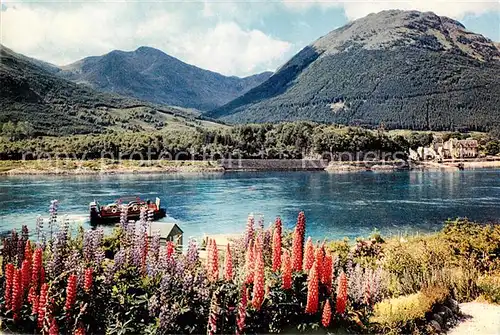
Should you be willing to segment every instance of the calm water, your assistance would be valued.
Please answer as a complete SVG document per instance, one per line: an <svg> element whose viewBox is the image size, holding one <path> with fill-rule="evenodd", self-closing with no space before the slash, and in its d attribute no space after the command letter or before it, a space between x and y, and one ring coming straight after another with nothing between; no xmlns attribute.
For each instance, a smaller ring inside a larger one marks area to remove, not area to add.
<svg viewBox="0 0 500 335"><path fill-rule="evenodd" d="M124 195L138 195L145 198L160 197L170 217L163 220L177 220L187 236L199 237L206 233L234 233L244 230L247 215L251 212L263 214L267 225L277 215L281 216L286 226L293 227L298 212L303 209L306 213L308 234L316 238L329 238L367 236L376 228L384 233L395 234L406 232L437 230L446 218L463 216L482 221L500 221L500 170L477 170L456 172L418 172L329 174L325 172L298 172L232 173L212 175L73 176L69 177L1 177L0 182L0 231L5 231L24 223L33 228L37 214L46 216L50 199L60 200L60 214L67 214L76 226L80 223L87 226L87 205L95 198L102 202L112 201Z"/></svg>

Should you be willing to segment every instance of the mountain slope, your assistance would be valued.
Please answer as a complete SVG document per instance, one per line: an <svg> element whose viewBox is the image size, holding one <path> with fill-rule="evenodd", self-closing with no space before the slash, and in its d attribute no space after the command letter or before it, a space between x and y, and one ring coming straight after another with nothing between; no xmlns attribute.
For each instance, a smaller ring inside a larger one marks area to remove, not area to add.
<svg viewBox="0 0 500 335"><path fill-rule="evenodd" d="M115 50L105 55L85 58L75 63L63 67L57 75L78 83L84 83L97 90L122 94L157 103L193 108L201 110L209 110L220 106L245 93L270 77L271 73L267 72L245 78L229 77L187 64L156 49L148 47L141 47L134 51L128 52Z"/></svg>
<svg viewBox="0 0 500 335"><path fill-rule="evenodd" d="M166 122L171 122L176 115L178 120L183 118L187 122L192 122L194 116L180 109L155 105L150 103L107 93L101 93L84 86L76 84L53 75L53 69L47 64L40 65L37 61L16 53L0 44L0 124L10 121L15 124L19 122L28 122L33 129L35 135L63 135L79 133L98 133L108 129L123 130L140 130L164 127Z"/></svg>
<svg viewBox="0 0 500 335"><path fill-rule="evenodd" d="M247 93L222 107L209 112L207 116L218 118L231 122L269 122L299 120L310 120L370 126L377 126L381 123L390 128L435 129L433 130L464 128L484 130L500 124L500 50L493 42L482 36L467 31L459 22L427 12L393 10L372 14L333 31L302 50L265 82Z"/></svg>

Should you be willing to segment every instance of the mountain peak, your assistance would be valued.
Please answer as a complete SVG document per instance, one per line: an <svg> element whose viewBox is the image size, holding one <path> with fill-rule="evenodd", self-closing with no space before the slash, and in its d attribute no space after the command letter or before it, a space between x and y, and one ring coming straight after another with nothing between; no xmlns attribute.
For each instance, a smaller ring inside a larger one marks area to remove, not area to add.
<svg viewBox="0 0 500 335"><path fill-rule="evenodd" d="M153 47L142 46L133 51L114 50L102 56L96 56L88 57L64 67L58 75L74 82L84 84L98 90L132 96L136 98L157 103L203 110L209 110L220 106L245 93L270 77L269 72L245 78L229 77L188 64Z"/></svg>
<svg viewBox="0 0 500 335"><path fill-rule="evenodd" d="M140 54L152 54L156 55L160 54L163 55L167 55L166 53L158 49L152 47L146 46L141 46L134 50L133 53Z"/></svg>
<svg viewBox="0 0 500 335"><path fill-rule="evenodd" d="M325 35L299 52L265 82L224 106L209 112L208 116L222 119L227 122L268 122L308 120L374 127L382 123L388 128L437 129L469 129L486 130L500 124L498 109L500 102L500 91L491 88L500 86L500 50L491 40L467 30L457 21L428 12L390 10L369 15L354 21Z"/></svg>
<svg viewBox="0 0 500 335"><path fill-rule="evenodd" d="M387 10L378 13L374 13L360 19L353 21L346 25L333 31L314 42L312 47L324 55L334 54L358 47L369 50L392 49L407 46L428 49L436 51L442 51L458 53L483 61L493 59L500 59L500 51L492 41L481 35L470 32L459 22L444 16L439 16L432 12L428 12L393 10Z"/></svg>

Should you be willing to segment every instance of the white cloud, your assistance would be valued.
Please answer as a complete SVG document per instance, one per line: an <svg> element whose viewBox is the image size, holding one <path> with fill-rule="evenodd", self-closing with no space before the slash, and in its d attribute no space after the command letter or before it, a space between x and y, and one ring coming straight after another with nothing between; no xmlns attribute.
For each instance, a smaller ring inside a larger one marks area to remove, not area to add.
<svg viewBox="0 0 500 335"><path fill-rule="evenodd" d="M282 61L284 55L291 47L290 43L273 39L259 30L251 30L247 31L243 30L234 22L219 23L212 29L203 34L198 34L189 36L185 44L186 49L195 49L198 51L189 56L188 61L194 64L200 64L201 67L214 69L215 71L223 73L231 73L233 69L239 69L240 72L248 74L255 73L258 68L264 66L265 68L274 70L274 66Z"/></svg>
<svg viewBox="0 0 500 335"><path fill-rule="evenodd" d="M69 3L38 4L6 3L6 10L1 12L1 42L15 51L60 65L69 63L87 56L104 54L114 49L133 50L142 45L156 47L177 58L200 67L230 75L248 75L263 70L274 69L284 61L285 54L290 48L290 43L271 37L258 30L243 29L235 20L219 17L215 21L212 17L216 11L211 13L198 4L194 3L184 5L159 3L85 3Z"/></svg>
<svg viewBox="0 0 500 335"><path fill-rule="evenodd" d="M347 18L351 20L366 16L371 13L389 9L432 11L439 15L443 15L459 19L468 14L478 15L490 11L500 11L500 2L497 0L479 0L467 0L463 1L451 0L422 0L392 1L350 0L282 0L285 6L294 10L303 10L315 6L323 8L334 7L343 7Z"/></svg>

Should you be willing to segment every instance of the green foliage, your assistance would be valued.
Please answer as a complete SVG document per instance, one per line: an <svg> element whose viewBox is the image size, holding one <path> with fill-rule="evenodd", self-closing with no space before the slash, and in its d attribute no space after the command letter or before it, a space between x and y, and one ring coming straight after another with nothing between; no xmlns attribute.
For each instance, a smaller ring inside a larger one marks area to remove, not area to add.
<svg viewBox="0 0 500 335"><path fill-rule="evenodd" d="M390 159L394 158L392 153L406 153L408 144L399 137L391 137L385 133L352 127L329 126L308 122L274 124L256 124L236 126L231 128L193 128L170 131L127 132L59 137L46 137L29 140L11 141L0 137L0 157L6 159L27 159L38 158L37 153L52 157L94 159L103 157L116 159L175 159L179 160L202 159L216 160L222 158L303 158L309 155L318 155L342 152L359 153L371 151L389 154ZM331 156L323 158L336 158Z"/></svg>
<svg viewBox="0 0 500 335"><path fill-rule="evenodd" d="M432 133L431 133L412 132L408 140L410 148L414 149L415 150L419 147L427 147L431 144L433 140L433 136Z"/></svg>
<svg viewBox="0 0 500 335"><path fill-rule="evenodd" d="M349 240L347 237L340 241L333 241L328 244L328 248L335 254L337 255L341 264L345 264L347 260L351 250L351 246L350 245Z"/></svg>
<svg viewBox="0 0 500 335"><path fill-rule="evenodd" d="M443 229L442 234L445 243L449 245L452 249L456 260L467 259L471 260L476 267L481 271L491 271L500 269L500 225L484 225L472 222L466 219L447 220Z"/></svg>
<svg viewBox="0 0 500 335"><path fill-rule="evenodd" d="M374 306L374 314L370 320L373 324L374 328L384 333L394 333L394 334L418 332L419 328L425 321L426 313L430 312L435 305L444 303L449 294L446 288L439 287L429 287L417 293L395 298L387 299L379 303Z"/></svg>
<svg viewBox="0 0 500 335"><path fill-rule="evenodd" d="M500 274L496 274L486 275L479 278L478 283L478 288L481 293L481 296L488 301L492 303L500 304Z"/></svg>
<svg viewBox="0 0 500 335"><path fill-rule="evenodd" d="M369 50L350 40L341 52L325 52L325 46L305 48L297 54L266 82L226 105L208 113L208 116L231 122L275 122L305 120L353 125L377 128L382 122L387 129L442 130L489 130L500 125L500 119L494 108L500 104L500 93L496 90L493 94L488 87L497 87L500 76L500 67L496 61L481 62L463 55L457 47L457 52L430 50L428 46L415 45L409 46L405 43L386 49ZM329 36L332 41L337 38ZM373 35L367 31L365 35Z"/></svg>
<svg viewBox="0 0 500 335"><path fill-rule="evenodd" d="M500 142L498 141L489 141L485 146L485 153L488 155L498 155L500 152Z"/></svg>
<svg viewBox="0 0 500 335"><path fill-rule="evenodd" d="M57 136L75 134L101 133L106 131L121 130L139 131L162 128L165 121L174 114L180 115L185 123L195 118L193 114L174 107L160 106L130 98L108 93L97 92L84 85L79 85L60 78L39 63L16 53L0 44L0 123L3 123L2 134L9 139L16 140L34 136L47 135Z"/></svg>

